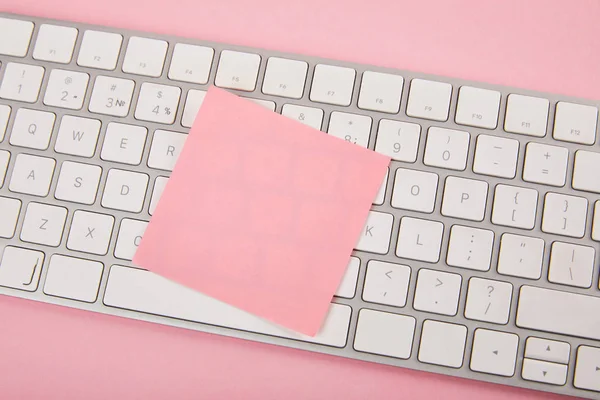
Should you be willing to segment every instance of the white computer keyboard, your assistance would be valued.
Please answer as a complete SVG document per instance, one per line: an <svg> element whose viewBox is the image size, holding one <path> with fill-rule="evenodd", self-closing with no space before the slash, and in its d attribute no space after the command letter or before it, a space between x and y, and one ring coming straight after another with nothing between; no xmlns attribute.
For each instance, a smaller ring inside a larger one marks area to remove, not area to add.
<svg viewBox="0 0 600 400"><path fill-rule="evenodd" d="M598 117L599 102L291 54L0 13L0 294L380 363L575 396L600 399L600 292L599 288L600 232L600 140ZM343 139L391 156L392 162L322 330L314 338L295 334L131 265L132 258L176 160L208 86L213 84L247 97L275 111Z"/></svg>

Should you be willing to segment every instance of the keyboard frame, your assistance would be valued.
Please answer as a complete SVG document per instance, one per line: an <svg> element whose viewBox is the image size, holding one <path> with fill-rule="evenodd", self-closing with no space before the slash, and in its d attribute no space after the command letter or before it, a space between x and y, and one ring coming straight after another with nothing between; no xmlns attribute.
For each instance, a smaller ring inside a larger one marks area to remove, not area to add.
<svg viewBox="0 0 600 400"><path fill-rule="evenodd" d="M13 245L43 251L46 255L37 290L31 293L0 286L1 294L177 327L389 365L572 396L600 399L600 393L578 389L572 385L577 347L581 345L600 347L600 341L572 337L519 328L515 324L519 286L526 284L600 297L599 283L600 267L600 243L592 241L590 235L594 203L600 196L570 189L570 178L564 187L558 188L524 182L519 175L512 180L479 175L472 172L476 136L480 133L514 138L520 141L517 171L522 172L526 142L533 142L559 145L569 149L568 177L572 177L574 150L585 148L600 152L600 123L597 127L596 142L593 147L552 140L555 105L558 100L600 107L600 101L596 101L408 71L226 44L194 39L5 13L0 13L1 17L33 21L35 26L27 55L23 58L0 55L0 82L4 74L6 62L15 62L42 66L46 69L38 101L33 104L1 99L0 104L11 105L12 111L4 140L0 144L0 148L11 151L11 160L0 195L21 199L23 211L30 200L69 208L65 229L70 226L74 210L86 210L114 215L115 224L107 256L96 256L66 249L66 232L59 247L54 248L28 243L24 246L18 238L23 222L24 212L20 213L15 236L11 239L0 239L0 246ZM262 57L256 87L253 92L231 91L242 96L274 101L279 114L284 103L323 108L324 116L322 130L326 131L332 110L369 116L373 120L369 148L374 149L379 119L391 119L417 123L421 126L418 158L415 163L391 161L384 206L373 206L372 210L394 214L390 249L387 256L355 251L354 255L361 260L356 293L353 299L334 298L334 302L351 306L352 311L346 348L335 348L233 329L108 307L101 304L110 266L114 264L131 266L130 262L115 258L113 254L120 220L126 218L149 220L148 209L154 181L157 176L169 176L169 172L151 169L146 165L151 143L150 132L161 129L187 133L188 129L180 125L188 89L207 89L214 81L220 54L223 49L256 53ZM455 224L543 238L545 242L543 277L536 281L501 275L496 272L500 234L495 234L491 269L485 272L449 267L445 263L450 227ZM411 357L407 360L358 352L353 349L358 312L362 308L415 316L418 321L415 332ZM97 300L91 304L44 295L42 291L45 280L49 256L56 253L100 261L105 265ZM515 374L509 378L475 372L469 369L470 353L473 342L473 331L479 327L518 334L520 339ZM567 342L571 345L567 385L557 386L522 380L521 375L525 340L532 336ZM416 359L422 324L425 319L462 324L468 328L463 366L457 369L421 363ZM458 315L453 317L412 310L417 273L421 267L455 273L463 276ZM555 240L590 246L596 250L592 289L583 289L552 284L545 279L547 275L550 245ZM364 302L361 297L367 262L372 259L409 265L412 269L407 304L401 308ZM479 277L512 283L513 291L509 325L500 325L465 319L464 312L469 277ZM399 219L403 216L441 221L444 225L440 262L436 264L400 259L395 255ZM540 230L544 196L547 191L587 197L589 205L585 239L576 239L547 234ZM494 187L500 183L535 188L539 192L536 226L530 231L493 225L490 221ZM443 189L441 182L448 176L458 176L488 181L489 187L484 222L474 222L441 216L440 212ZM402 167L437 173L439 178L434 214L395 209L390 205L394 176L393 170ZM466 171L451 171L422 164L426 133L430 125L467 131L471 134ZM140 214L104 209L100 206L106 174L110 167L146 173L150 178L143 210ZM54 196L60 163L68 159L102 166L103 172L95 204L90 206L56 200ZM514 93L547 98L550 102L547 135L541 138L505 133L503 127L508 93ZM453 87L449 119L444 123L406 116L409 83L414 77L451 83ZM454 122L459 87L464 85L496 90L502 93L497 129L492 130L459 125ZM112 121L146 126L149 133L140 165L134 166L100 160L99 156L107 123ZM52 157L58 162L48 197L43 198L9 192L8 185L15 156L20 153ZM398 74L405 78L400 113L390 114L359 109L357 104L362 74L365 70ZM87 159L53 152L59 122L64 114L101 119L102 125L94 157ZM261 91L267 60L270 55L306 61L309 65L303 98L297 100L265 95ZM352 68L357 70L351 105L347 107L310 102L309 95L314 68L319 63ZM180 87L182 91L174 125L167 125L136 120L133 116L142 81ZM43 151L11 146L8 142L16 110L21 107L54 112L56 120L49 148ZM92 91L92 83L98 75L126 78L136 82L128 117L122 118L90 113L87 109ZM215 51L208 84L202 85L170 80L167 76L175 42L211 46ZM91 75L82 110L70 110L45 106L42 101L49 78L48 71L54 68L83 71ZM127 74L121 70L129 37L133 35L166 40L169 44L162 75L156 78ZM87 29L119 33L124 37L116 69L111 71L80 67L76 63L82 39L82 32ZM79 31L71 63L63 64L34 60L32 55L39 27L43 23L75 27Z"/></svg>

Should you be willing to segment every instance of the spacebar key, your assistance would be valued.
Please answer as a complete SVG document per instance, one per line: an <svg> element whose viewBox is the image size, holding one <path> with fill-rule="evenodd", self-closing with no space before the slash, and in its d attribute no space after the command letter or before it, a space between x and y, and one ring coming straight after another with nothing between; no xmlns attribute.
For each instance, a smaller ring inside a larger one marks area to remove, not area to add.
<svg viewBox="0 0 600 400"><path fill-rule="evenodd" d="M352 308L346 305L336 304L331 304L329 313L319 333L313 337L303 335L270 323L262 319L180 285L148 271L115 265L110 270L103 303L108 306L168 317L264 334L337 347L345 347Z"/></svg>
<svg viewBox="0 0 600 400"><path fill-rule="evenodd" d="M600 340L600 297L596 297L540 288L529 286L523 286L520 291L519 301L516 324L520 327L549 332L591 339Z"/></svg>

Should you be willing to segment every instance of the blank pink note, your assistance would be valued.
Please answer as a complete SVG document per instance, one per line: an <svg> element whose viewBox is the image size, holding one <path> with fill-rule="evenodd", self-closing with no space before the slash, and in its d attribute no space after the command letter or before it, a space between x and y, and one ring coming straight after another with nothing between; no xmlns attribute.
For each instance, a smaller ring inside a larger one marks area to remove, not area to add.
<svg viewBox="0 0 600 400"><path fill-rule="evenodd" d="M340 283L352 250L357 242L374 198L387 171L389 158L313 129L220 89L210 88L207 94L169 181L133 260L136 264L186 286L280 325L311 336L317 333L327 313L332 297Z"/></svg>

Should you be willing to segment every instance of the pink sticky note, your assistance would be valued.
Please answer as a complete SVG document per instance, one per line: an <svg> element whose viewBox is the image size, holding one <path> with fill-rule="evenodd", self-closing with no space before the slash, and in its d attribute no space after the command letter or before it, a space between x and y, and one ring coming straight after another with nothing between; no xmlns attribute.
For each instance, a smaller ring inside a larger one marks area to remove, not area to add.
<svg viewBox="0 0 600 400"><path fill-rule="evenodd" d="M332 298L343 276L352 250L357 242L369 211L389 164L389 158L313 129L220 89L210 88L205 98L169 181L133 260L136 264L193 289L283 326L308 335L315 335L324 320Z"/></svg>

